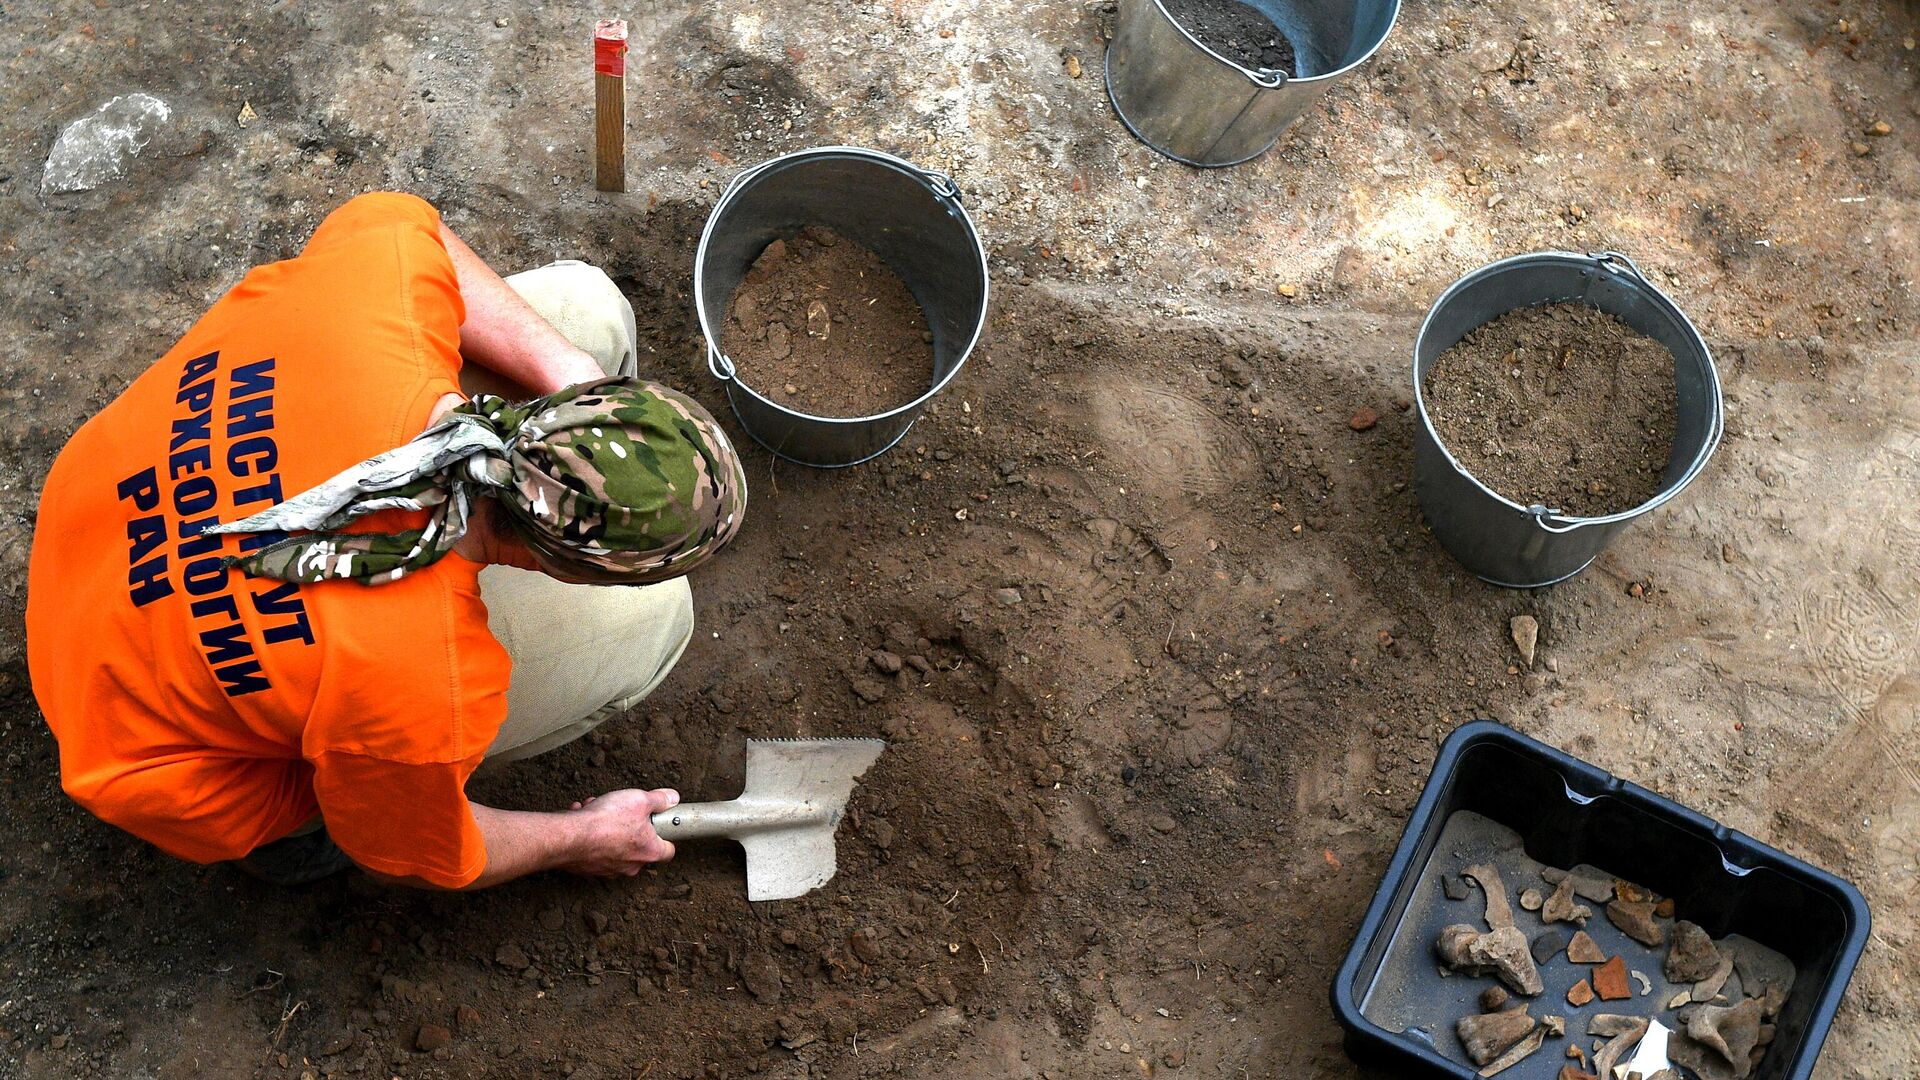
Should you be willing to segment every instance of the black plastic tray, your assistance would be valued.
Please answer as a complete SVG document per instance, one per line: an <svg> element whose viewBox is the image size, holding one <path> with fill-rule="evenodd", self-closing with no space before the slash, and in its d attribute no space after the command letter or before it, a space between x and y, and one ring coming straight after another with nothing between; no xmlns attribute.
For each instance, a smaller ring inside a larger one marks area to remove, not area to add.
<svg viewBox="0 0 1920 1080"><path fill-rule="evenodd" d="M1472 810L1520 833L1527 856L1560 868L1585 863L1614 870L1675 901L1680 911L1715 937L1739 933L1781 951L1797 966L1796 983L1778 1019L1775 1041L1749 1080L1808 1080L1846 986L1867 941L1871 919L1865 901L1853 885L1671 801L1491 721L1461 726L1443 745L1425 789L1332 986L1332 1006L1346 1033L1346 1053L1358 1063L1395 1068L1408 1076L1478 1079L1472 1067L1448 1059L1418 1035L1392 1031L1363 1015L1362 1009L1416 889L1434 885L1421 879L1442 827L1454 811ZM1527 1074L1518 1066L1505 1076Z"/></svg>

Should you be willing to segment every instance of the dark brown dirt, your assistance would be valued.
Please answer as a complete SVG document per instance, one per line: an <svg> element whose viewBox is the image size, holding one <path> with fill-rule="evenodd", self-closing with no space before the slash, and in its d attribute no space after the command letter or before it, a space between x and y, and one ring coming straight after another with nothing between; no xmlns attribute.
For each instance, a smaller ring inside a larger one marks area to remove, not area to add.
<svg viewBox="0 0 1920 1080"><path fill-rule="evenodd" d="M744 383L772 400L810 414L829 417L859 417L883 413L915 399L928 389L932 376L932 339L923 313L906 286L877 254L825 227L811 226L790 237L773 241L753 263L730 303L722 344Z"/></svg>
<svg viewBox="0 0 1920 1080"><path fill-rule="evenodd" d="M1474 330L1435 361L1427 376L1424 398L1436 432L1463 467L1495 491L1523 505L1542 504L1578 516L1600 516L1630 510L1656 495L1672 449L1676 397L1672 354L1664 345L1635 331L1616 317L1581 303L1560 303L1512 311Z"/></svg>
<svg viewBox="0 0 1920 1080"><path fill-rule="evenodd" d="M1283 71L1290 77L1296 75L1294 47L1283 32L1260 11L1237 0L1165 0L1165 6L1175 20L1206 45L1248 68Z"/></svg>

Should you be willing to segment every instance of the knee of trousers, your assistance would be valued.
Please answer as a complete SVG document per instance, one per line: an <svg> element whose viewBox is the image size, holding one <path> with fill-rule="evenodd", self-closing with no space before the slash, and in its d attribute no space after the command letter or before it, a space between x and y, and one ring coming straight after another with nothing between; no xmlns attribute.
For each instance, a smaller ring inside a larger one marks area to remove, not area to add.
<svg viewBox="0 0 1920 1080"><path fill-rule="evenodd" d="M610 277L597 266L574 260L561 260L505 279L544 318L576 346L593 356L610 375L634 374L636 322L631 304Z"/></svg>

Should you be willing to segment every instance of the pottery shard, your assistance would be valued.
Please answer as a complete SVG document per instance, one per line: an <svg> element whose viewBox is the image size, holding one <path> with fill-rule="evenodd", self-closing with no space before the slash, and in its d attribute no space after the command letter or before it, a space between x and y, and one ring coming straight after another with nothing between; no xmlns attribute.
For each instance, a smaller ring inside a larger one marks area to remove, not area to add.
<svg viewBox="0 0 1920 1080"><path fill-rule="evenodd" d="M1623 957L1615 956L1593 970L1591 978L1594 990L1602 1000L1623 1000L1632 997L1632 992L1626 967Z"/></svg>
<svg viewBox="0 0 1920 1080"><path fill-rule="evenodd" d="M1687 1036L1718 1053L1733 1069L1735 1077L1745 1077L1751 1065L1752 1050L1760 1043L1761 1003L1756 999L1747 999L1730 1008L1706 1005L1691 1008L1685 1018Z"/></svg>
<svg viewBox="0 0 1920 1080"><path fill-rule="evenodd" d="M1573 936L1567 947L1567 956L1570 961L1581 964L1598 964L1607 961L1607 955L1586 931L1578 931Z"/></svg>
<svg viewBox="0 0 1920 1080"><path fill-rule="evenodd" d="M1560 881L1553 892L1543 902L1540 913L1544 923L1569 922L1584 926L1586 921L1593 914L1589 907L1574 902L1576 884L1570 876Z"/></svg>
<svg viewBox="0 0 1920 1080"><path fill-rule="evenodd" d="M1585 978L1574 984L1568 991L1566 996L1569 1004L1575 1007L1582 1007L1589 1003L1593 1000L1594 994L1590 984Z"/></svg>
<svg viewBox="0 0 1920 1080"><path fill-rule="evenodd" d="M1710 935L1697 925L1681 919L1674 924L1664 965L1665 976L1672 983L1696 983L1708 977L1720 962L1719 951Z"/></svg>
<svg viewBox="0 0 1920 1080"><path fill-rule="evenodd" d="M1503 879L1496 868L1486 864L1477 864L1466 869L1464 875L1474 880L1481 888L1486 897L1485 920L1492 930L1515 927L1515 922Z"/></svg>
<svg viewBox="0 0 1920 1080"><path fill-rule="evenodd" d="M1616 878L1588 864L1579 864L1567 871L1549 867L1543 869L1542 876L1548 883L1558 885L1562 880L1570 878L1574 881L1574 892L1583 898L1596 903L1604 903L1614 898Z"/></svg>
<svg viewBox="0 0 1920 1080"><path fill-rule="evenodd" d="M1491 1013L1476 1014L1461 1018L1456 1025L1457 1034L1469 1058L1477 1065L1486 1065L1533 1032L1538 1023L1523 1007Z"/></svg>
<svg viewBox="0 0 1920 1080"><path fill-rule="evenodd" d="M1544 986L1532 959L1525 936L1514 926L1483 933L1466 924L1454 924L1443 929L1435 943L1436 955L1449 967L1467 974L1494 975L1515 992L1529 996L1540 994Z"/></svg>
<svg viewBox="0 0 1920 1080"><path fill-rule="evenodd" d="M1664 930L1653 920L1654 900L1630 900L1617 898L1605 907L1608 920L1630 937L1644 945L1655 947L1663 944L1665 940Z"/></svg>
<svg viewBox="0 0 1920 1080"><path fill-rule="evenodd" d="M1545 964L1564 949L1568 941L1567 935L1563 931L1549 930L1534 937L1531 943L1530 952L1536 964Z"/></svg>

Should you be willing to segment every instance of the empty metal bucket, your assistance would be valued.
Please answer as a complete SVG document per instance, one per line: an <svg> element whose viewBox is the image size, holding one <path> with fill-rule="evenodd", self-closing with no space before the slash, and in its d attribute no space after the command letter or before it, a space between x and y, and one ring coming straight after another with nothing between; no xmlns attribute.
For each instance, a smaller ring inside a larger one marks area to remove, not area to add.
<svg viewBox="0 0 1920 1080"><path fill-rule="evenodd" d="M1296 75L1246 68L1207 47L1173 19L1160 0L1120 0L1116 32L1106 54L1106 83L1117 115L1133 134L1156 151L1189 165L1216 167L1244 163L1272 148L1282 134L1334 81L1370 58L1385 40L1397 16L1400 0L1243 0L1273 22L1286 36L1295 50Z"/></svg>
<svg viewBox="0 0 1920 1080"><path fill-rule="evenodd" d="M1419 333L1414 350L1414 394L1421 422L1415 436L1415 485L1421 507L1435 536L1470 572L1491 583L1517 589L1550 585L1582 571L1627 523L1669 501L1698 476L1722 438L1724 421L1721 385L1707 345L1687 316L1623 254L1547 252L1512 257L1483 266L1455 282L1436 300ZM1661 489L1652 499L1630 510L1602 517L1571 517L1543 505L1523 506L1496 493L1469 474L1440 442L1427 410L1423 383L1435 360L1474 329L1514 309L1567 301L1583 302L1618 317L1634 329L1664 344L1674 356L1677 399L1675 434Z"/></svg>
<svg viewBox="0 0 1920 1080"><path fill-rule="evenodd" d="M804 150L762 162L740 173L716 202L699 243L694 271L696 308L713 374L725 383L728 400L746 432L778 456L809 466L838 467L860 463L888 450L904 436L926 404L958 374L984 328L989 293L985 251L952 179L873 149L834 146ZM723 349L722 335L731 298L752 263L772 241L809 225L823 225L875 252L901 279L921 307L933 336L933 378L926 392L910 402L870 416L846 418L817 417L774 402L741 380Z"/></svg>

